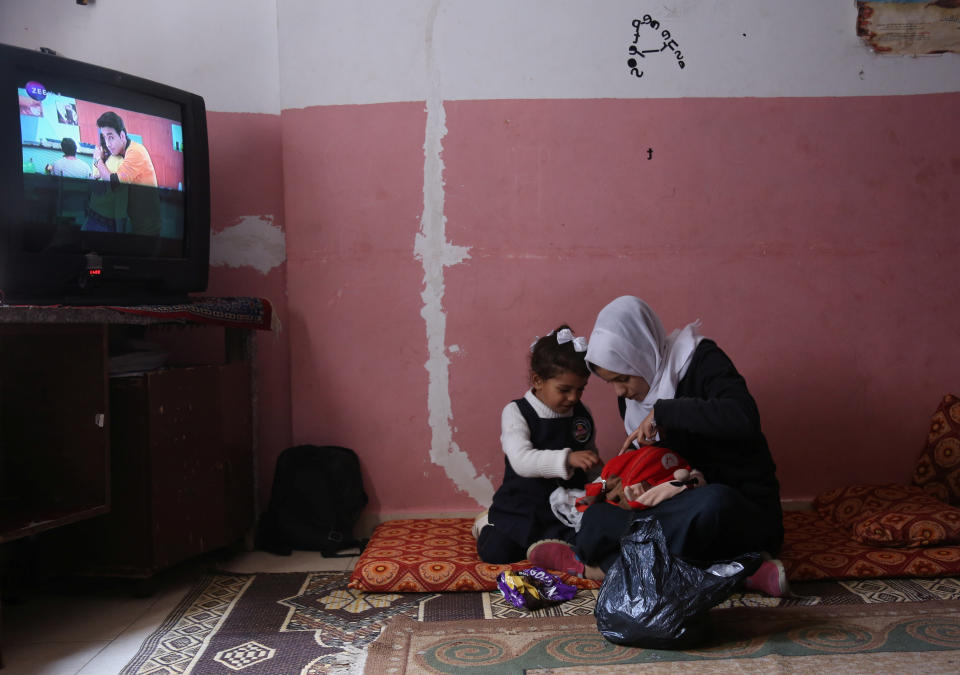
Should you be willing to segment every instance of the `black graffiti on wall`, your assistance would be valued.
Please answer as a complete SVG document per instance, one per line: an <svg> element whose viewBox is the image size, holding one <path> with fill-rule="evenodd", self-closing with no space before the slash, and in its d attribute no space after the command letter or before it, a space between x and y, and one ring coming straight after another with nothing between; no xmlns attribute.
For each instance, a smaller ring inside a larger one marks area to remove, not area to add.
<svg viewBox="0 0 960 675"><path fill-rule="evenodd" d="M631 22L634 29L633 43L628 46L628 54L632 55L626 60L631 75L639 78L643 76L643 71L640 67L641 61L663 54L668 54L674 56L680 69L685 68L685 61L677 41L667 29L661 29L661 23L652 18L649 14L645 14L642 19L635 19Z"/></svg>

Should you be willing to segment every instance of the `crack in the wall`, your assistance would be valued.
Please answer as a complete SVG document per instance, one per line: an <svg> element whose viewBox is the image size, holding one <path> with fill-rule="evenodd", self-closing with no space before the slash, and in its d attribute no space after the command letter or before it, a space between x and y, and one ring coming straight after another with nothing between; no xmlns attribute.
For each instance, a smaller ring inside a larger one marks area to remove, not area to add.
<svg viewBox="0 0 960 675"><path fill-rule="evenodd" d="M432 432L430 455L431 461L441 467L457 487L483 505L491 503L494 488L489 478L479 474L468 457L452 439L452 409L449 386L449 360L445 343L446 333L446 316L443 309L444 287L444 268L469 258L468 247L453 245L446 241L445 225L442 144L447 131L440 73L435 55L435 30L441 2L434 2L427 17L426 54L428 83L424 153L423 212L415 243L415 255L422 263L424 270L424 289L421 294L423 304L421 315L425 321L428 345L428 359L424 366L429 374L428 397L428 422Z"/></svg>

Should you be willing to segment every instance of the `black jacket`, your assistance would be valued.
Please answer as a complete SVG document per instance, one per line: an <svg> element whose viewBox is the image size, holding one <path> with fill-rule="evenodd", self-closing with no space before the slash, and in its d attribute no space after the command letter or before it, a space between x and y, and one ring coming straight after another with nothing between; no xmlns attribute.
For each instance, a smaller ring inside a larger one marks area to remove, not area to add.
<svg viewBox="0 0 960 675"><path fill-rule="evenodd" d="M707 482L725 484L736 489L752 502L760 506L776 521L782 520L778 481L775 474L776 467L761 429L758 408L743 379L727 355L711 340L703 339L696 348L687 371L678 384L674 399L661 399L654 405L654 416L660 436L658 444L674 451L686 459L693 467L702 471ZM625 411L625 402L620 399L621 418Z"/></svg>

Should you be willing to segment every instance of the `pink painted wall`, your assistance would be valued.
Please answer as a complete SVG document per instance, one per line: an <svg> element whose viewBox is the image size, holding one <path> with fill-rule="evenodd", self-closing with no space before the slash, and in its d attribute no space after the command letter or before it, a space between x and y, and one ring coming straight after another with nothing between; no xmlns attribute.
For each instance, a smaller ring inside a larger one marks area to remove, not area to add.
<svg viewBox="0 0 960 675"><path fill-rule="evenodd" d="M647 298L670 328L700 317L705 334L717 340L741 369L758 401L786 499L804 499L839 483L907 481L940 396L960 387L960 361L953 355L960 327L952 281L960 242L960 190L959 94L871 98L506 101L447 102L444 144L446 240L469 249L469 259L445 270L446 344L459 348L449 353L453 439L478 470L499 485L503 462L498 440L500 409L526 387L525 359L532 338L565 321L587 335L597 311L616 295L628 293ZM374 513L475 510L477 505L429 456L425 322L420 314L424 272L413 251L423 205L425 107L421 103L291 109L282 115L291 369L292 438L296 442L339 443L359 450ZM603 456L610 457L623 438L612 391L592 380L584 397L597 419Z"/></svg>
<svg viewBox="0 0 960 675"><path fill-rule="evenodd" d="M374 513L390 503L396 508L396 485L409 486L404 506L435 502L426 489L428 484L440 485L437 497L446 500L452 489L442 472L428 462L429 432L426 423L427 355L423 324L419 317L422 270L412 253L422 205L424 104L418 103L379 106L342 106L283 111L283 124L287 226L288 283L294 443L339 444L358 450L366 474L365 483Z"/></svg>
<svg viewBox="0 0 960 675"><path fill-rule="evenodd" d="M211 214L213 233L219 233L246 217L259 216L272 220L274 225L284 228L283 177L281 153L281 121L278 115L208 112L208 126L211 166ZM259 491L261 507L265 506L271 487L276 457L290 443L291 433L290 410L290 356L286 291L286 266L282 264L264 274L252 268L219 266L211 268L208 294L264 297L270 301L277 318L277 330L256 333L257 403L259 431Z"/></svg>

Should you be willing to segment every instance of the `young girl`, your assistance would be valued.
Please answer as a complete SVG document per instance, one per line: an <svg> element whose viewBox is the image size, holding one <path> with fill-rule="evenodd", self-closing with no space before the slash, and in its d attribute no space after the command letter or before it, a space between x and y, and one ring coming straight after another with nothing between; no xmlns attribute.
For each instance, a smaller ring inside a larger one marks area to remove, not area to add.
<svg viewBox="0 0 960 675"><path fill-rule="evenodd" d="M583 338L575 338L568 325L563 325L537 341L531 347L531 388L523 397L506 404L501 417L501 442L505 457L504 479L485 518L481 515L476 525L478 555L484 562L499 564L517 562L527 557L527 549L532 543L545 539L557 539L573 543L576 531L556 518L550 506L550 494L557 488L583 488L587 480L587 472L599 465L592 416L580 400L589 376L585 361L586 343Z"/></svg>

